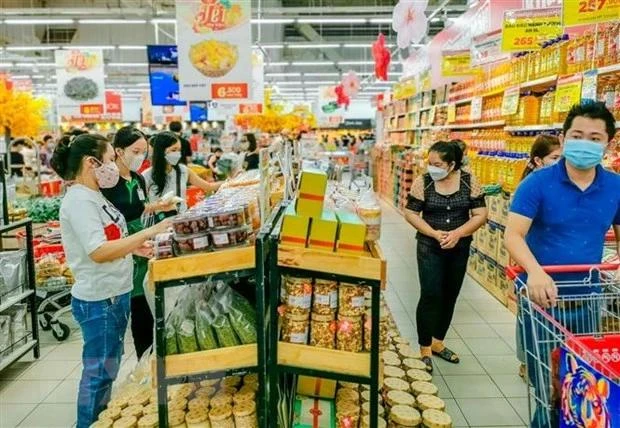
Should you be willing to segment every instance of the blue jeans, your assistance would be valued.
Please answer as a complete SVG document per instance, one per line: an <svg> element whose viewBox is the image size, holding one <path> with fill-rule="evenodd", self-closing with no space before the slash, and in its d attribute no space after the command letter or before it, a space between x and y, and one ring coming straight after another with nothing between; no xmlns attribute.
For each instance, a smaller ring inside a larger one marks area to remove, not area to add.
<svg viewBox="0 0 620 428"><path fill-rule="evenodd" d="M128 323L130 311L130 292L117 297L100 301L89 302L72 297L72 312L81 329L84 343L82 357L83 369L79 387L77 409L77 428L88 428L97 419L99 414L106 406L110 399L112 385L118 374L124 347L124 338Z"/></svg>

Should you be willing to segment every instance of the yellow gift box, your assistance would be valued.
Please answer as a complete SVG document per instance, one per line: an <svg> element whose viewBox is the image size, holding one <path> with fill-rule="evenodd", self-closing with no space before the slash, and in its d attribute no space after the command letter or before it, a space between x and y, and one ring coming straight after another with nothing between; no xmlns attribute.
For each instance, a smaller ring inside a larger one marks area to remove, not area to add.
<svg viewBox="0 0 620 428"><path fill-rule="evenodd" d="M330 210L324 209L321 216L313 218L311 223L309 239L308 240L308 248L321 249L328 251L333 251L337 240L338 224L338 220L334 212Z"/></svg>
<svg viewBox="0 0 620 428"><path fill-rule="evenodd" d="M292 203L286 209L283 215L283 219L281 231L281 242L287 245L306 247L309 228L310 226L310 218L306 216L301 216L296 213L295 207Z"/></svg>
<svg viewBox="0 0 620 428"><path fill-rule="evenodd" d="M319 378L299 375L298 379L297 388L297 394L311 397L333 399L336 393L336 381L334 380L323 379Z"/></svg>
<svg viewBox="0 0 620 428"><path fill-rule="evenodd" d="M325 172L318 170L304 170L301 174L298 197L296 205L297 214L309 217L320 217L323 211L323 206L327 183L327 176Z"/></svg>
<svg viewBox="0 0 620 428"><path fill-rule="evenodd" d="M354 213L346 211L338 211L337 216L339 223L339 230L337 246L336 252L355 254L358 255L363 253L366 233L366 226L358 216Z"/></svg>

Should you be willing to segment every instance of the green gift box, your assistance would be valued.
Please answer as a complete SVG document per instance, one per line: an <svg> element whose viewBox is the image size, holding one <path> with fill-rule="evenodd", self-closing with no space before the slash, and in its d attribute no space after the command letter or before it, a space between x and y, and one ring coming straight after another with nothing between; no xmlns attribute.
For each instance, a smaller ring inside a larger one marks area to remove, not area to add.
<svg viewBox="0 0 620 428"><path fill-rule="evenodd" d="M336 428L335 411L335 406L333 401L313 398L298 395L295 400L294 413L293 428Z"/></svg>

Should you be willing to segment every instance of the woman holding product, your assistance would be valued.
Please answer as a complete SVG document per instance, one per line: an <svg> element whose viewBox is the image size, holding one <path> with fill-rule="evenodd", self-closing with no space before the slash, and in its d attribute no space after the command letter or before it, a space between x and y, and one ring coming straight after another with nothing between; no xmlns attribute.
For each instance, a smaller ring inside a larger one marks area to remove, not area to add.
<svg viewBox="0 0 620 428"><path fill-rule="evenodd" d="M133 254L149 258L152 254L152 246L148 241L171 226L167 221L129 236L125 218L102 194L100 189L115 187L119 179L119 172L114 160L114 149L102 135L85 134L75 137L64 137L55 150L51 162L52 169L65 180L73 183L68 189L62 201L60 212L62 239L68 265L75 276L75 283L72 287L72 312L81 329L84 343L82 357L83 370L79 386L77 405L77 428L87 428L94 422L109 400L113 382L118 374L123 350L125 332L130 312L130 293L132 289Z"/></svg>
<svg viewBox="0 0 620 428"><path fill-rule="evenodd" d="M150 200L157 200L163 198L167 201L172 198L176 198L178 205L176 210L165 212L166 218L187 211L186 195L188 183L199 188L207 193L217 190L221 184L217 182L208 182L202 179L194 172L185 165L179 163L182 157L181 148L181 143L178 136L172 132L164 131L152 137L151 141L152 149L152 166L142 173L146 183L147 195ZM168 195L172 195L169 199Z"/></svg>
<svg viewBox="0 0 620 428"><path fill-rule="evenodd" d="M144 134L130 125L118 130L114 137L113 146L115 153L115 161L120 174L118 182L114 187L100 190L104 197L114 205L123 215L127 223L128 233L132 235L144 229L142 221L143 214L154 214L176 210L176 206L172 201L166 202L161 200L148 202L145 180L137 171L146 157L147 149L147 142ZM148 269L148 259L134 255L133 260L133 288L131 298L131 329L138 360L152 346L154 321L144 295L143 282Z"/></svg>
<svg viewBox="0 0 620 428"><path fill-rule="evenodd" d="M430 148L428 158L428 172L414 181L408 200L406 218L417 230L417 253L419 277L421 293L416 312L417 328L422 359L430 373L433 369L431 356L435 355L451 363L459 363L458 355L445 346L443 342L452 320L456 303L465 275L473 233L486 223L487 213L483 191L475 177L461 170L463 153L456 142L439 141Z"/></svg>

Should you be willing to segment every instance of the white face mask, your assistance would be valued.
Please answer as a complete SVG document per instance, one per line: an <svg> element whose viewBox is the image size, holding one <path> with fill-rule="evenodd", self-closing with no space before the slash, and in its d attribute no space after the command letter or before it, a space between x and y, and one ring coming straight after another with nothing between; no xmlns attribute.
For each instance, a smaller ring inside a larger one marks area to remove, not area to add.
<svg viewBox="0 0 620 428"><path fill-rule="evenodd" d="M146 156L142 155L124 152L121 156L121 160L130 171L137 172L140 168Z"/></svg>
<svg viewBox="0 0 620 428"><path fill-rule="evenodd" d="M169 152L171 153L166 153L165 158L170 165L174 166L178 164L182 156L180 152Z"/></svg>
<svg viewBox="0 0 620 428"><path fill-rule="evenodd" d="M433 165L428 165L427 170L429 174L433 181L440 181L444 179L448 176L449 172L449 171L439 167L437 167Z"/></svg>

